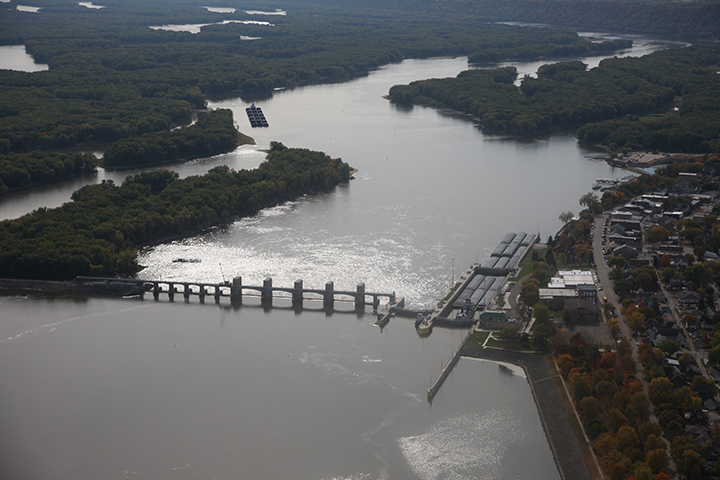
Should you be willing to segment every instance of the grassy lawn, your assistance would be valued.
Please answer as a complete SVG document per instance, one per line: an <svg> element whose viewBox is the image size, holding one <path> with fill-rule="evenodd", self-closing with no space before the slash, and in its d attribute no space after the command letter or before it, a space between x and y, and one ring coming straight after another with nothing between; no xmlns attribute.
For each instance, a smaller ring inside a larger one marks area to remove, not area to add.
<svg viewBox="0 0 720 480"><path fill-rule="evenodd" d="M483 344L491 332L474 332L468 339L465 343L466 346L480 348Z"/></svg>
<svg viewBox="0 0 720 480"><path fill-rule="evenodd" d="M516 351L529 352L534 352L535 350L528 344L522 344L519 342L503 342L494 338L492 338L487 342L486 346L491 347L510 350Z"/></svg>
<svg viewBox="0 0 720 480"><path fill-rule="evenodd" d="M520 279L524 274L529 273L533 271L533 266L532 253L534 250L530 248L523 259L520 263L521 268L517 276L509 279L509 281L516 281ZM537 250L539 260L545 261L546 249L541 250Z"/></svg>

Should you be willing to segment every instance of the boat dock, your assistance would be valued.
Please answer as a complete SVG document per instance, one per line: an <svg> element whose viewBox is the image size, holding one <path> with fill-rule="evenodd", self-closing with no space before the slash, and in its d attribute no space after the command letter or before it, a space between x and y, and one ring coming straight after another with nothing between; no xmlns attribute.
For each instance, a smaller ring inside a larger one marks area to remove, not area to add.
<svg viewBox="0 0 720 480"><path fill-rule="evenodd" d="M378 293L366 292L364 283L358 284L355 291L336 290L333 282L327 282L324 289L303 288L303 280L296 280L293 287L274 287L270 277L265 279L262 286L246 285L242 284L242 277L237 276L230 282L213 284L209 283L154 280L144 280L92 277L77 277L73 282L90 288L96 293L106 293L118 295L143 297L147 293L151 293L156 300L165 295L170 301L174 301L176 295L182 295L186 302L195 295L203 303L206 297L211 297L219 304L221 297L229 297L233 304L241 304L244 296L259 297L263 306L272 307L273 298L290 298L293 306L302 308L304 300L322 300L324 309L333 309L335 301L345 301L354 302L356 311L363 311L367 305L372 305L374 312L379 308L381 298L387 298L390 305L401 303L397 299L395 293ZM248 289L251 293L245 293Z"/></svg>

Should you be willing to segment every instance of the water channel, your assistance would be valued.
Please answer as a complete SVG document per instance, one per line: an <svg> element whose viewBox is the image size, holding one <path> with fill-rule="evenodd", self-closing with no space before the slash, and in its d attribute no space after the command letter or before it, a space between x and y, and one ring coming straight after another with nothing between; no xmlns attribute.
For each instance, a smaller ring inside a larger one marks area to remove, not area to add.
<svg viewBox="0 0 720 480"><path fill-rule="evenodd" d="M0 297L0 477L44 479L173 478L353 480L368 479L558 479L558 474L523 373L492 363L462 359L431 405L425 401L425 391L463 337L459 330L436 329L429 338L417 337L411 320L394 318L383 331L373 325L374 316L343 312L264 310L251 299L238 309L221 305L145 300L118 300L7 295ZM307 287L322 287L327 280L349 289L364 281L368 291L395 291L413 306L430 306L443 294L461 269L485 258L507 231L539 232L544 239L559 228L559 212L579 209L577 201L598 177L622 177L628 173L610 168L566 133L528 140L486 136L467 119L424 108L397 108L382 98L392 85L425 78L453 76L468 67L464 58L407 61L385 67L354 81L275 92L269 99L214 99L212 108L233 108L238 129L255 137L258 145L177 166L181 176L200 174L221 163L237 169L256 167L270 141L328 152L359 169L356 179L327 193L303 197L202 236L146 249L140 254L144 278L215 281L241 274L244 283L258 284L271 275L275 285L290 285L300 277ZM0 218L13 218L39 207L60 205L83 183L111 179L118 183L129 173L104 172L94 177L0 199ZM271 127L251 130L243 111L251 101L262 107ZM664 48L664 44L637 37L636 52ZM175 257L200 258L201 263L173 264ZM517 64L521 74L534 72L535 64Z"/></svg>

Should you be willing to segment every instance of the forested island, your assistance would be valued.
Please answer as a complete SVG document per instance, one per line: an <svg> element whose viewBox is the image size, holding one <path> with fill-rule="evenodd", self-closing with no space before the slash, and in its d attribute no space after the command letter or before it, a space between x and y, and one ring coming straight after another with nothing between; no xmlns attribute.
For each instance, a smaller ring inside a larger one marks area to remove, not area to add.
<svg viewBox="0 0 720 480"><path fill-rule="evenodd" d="M104 154L105 167L121 167L139 165L150 165L167 163L175 161L180 158L194 158L204 156L209 156L232 150L239 144L248 143L249 138L239 133L233 124L233 116L231 110L217 110L200 113L195 124L188 127L170 131L147 133L140 137L133 137L120 140L111 146Z"/></svg>
<svg viewBox="0 0 720 480"><path fill-rule="evenodd" d="M603 60L597 68L587 70L586 65L576 60L541 66L535 78L524 78L519 86L514 85L518 75L514 67L497 69L464 71L455 78L425 80L392 87L389 93L390 100L396 103L417 104L449 109L471 115L490 133L518 135L534 135L556 129L580 128L577 135L580 140L602 145L612 152L639 150L657 150L669 152L703 153L720 151L720 78L717 74L720 63L720 47L706 46L661 51L639 58L615 58Z"/></svg>
<svg viewBox="0 0 720 480"><path fill-rule="evenodd" d="M136 261L136 247L171 237L197 233L211 227L228 223L234 218L255 213L261 208L273 205L312 191L322 191L349 180L351 167L339 158L334 159L321 152L286 147L280 143L273 143L273 148L266 160L257 169L234 171L226 167L216 167L205 175L179 179L175 172L162 170L130 176L118 187L110 181L84 187L72 194L72 202L55 209L42 208L20 218L0 222L0 270L6 278L66 280L79 275L112 276L122 273L131 274L141 270Z"/></svg>

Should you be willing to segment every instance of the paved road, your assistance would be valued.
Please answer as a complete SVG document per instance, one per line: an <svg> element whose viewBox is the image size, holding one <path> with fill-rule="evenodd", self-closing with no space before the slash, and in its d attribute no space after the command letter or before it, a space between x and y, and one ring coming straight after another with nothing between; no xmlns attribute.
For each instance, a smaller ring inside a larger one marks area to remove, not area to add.
<svg viewBox="0 0 720 480"><path fill-rule="evenodd" d="M626 341L630 341L631 337L631 331L620 314L621 303L618 297L614 292L612 283L609 278L609 274L612 269L608 266L603 253L603 246L602 237L604 222L610 217L606 214L596 215L594 223L593 254L599 279L603 289L599 294L600 297L606 296L609 302L615 306L621 332ZM630 342L633 350L635 356L637 348L634 342Z"/></svg>

